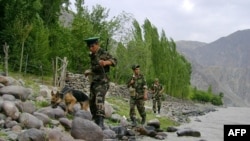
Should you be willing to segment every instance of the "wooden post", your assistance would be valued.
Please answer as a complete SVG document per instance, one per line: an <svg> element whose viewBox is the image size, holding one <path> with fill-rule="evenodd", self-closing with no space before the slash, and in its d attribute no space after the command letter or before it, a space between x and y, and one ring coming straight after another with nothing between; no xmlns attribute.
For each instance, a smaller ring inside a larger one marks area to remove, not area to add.
<svg viewBox="0 0 250 141"><path fill-rule="evenodd" d="M8 51L9 47L5 41L5 45L4 43L3 48L5 54L4 63L4 67L5 75L8 76Z"/></svg>
<svg viewBox="0 0 250 141"><path fill-rule="evenodd" d="M58 86L58 76L57 72L58 62L58 57L56 57L55 68L55 86Z"/></svg>
<svg viewBox="0 0 250 141"><path fill-rule="evenodd" d="M27 70L28 58L28 54L26 55L25 68L25 73L24 73L26 76Z"/></svg>
<svg viewBox="0 0 250 141"><path fill-rule="evenodd" d="M63 61L62 59L62 68L60 78L60 84L59 82L60 86L60 87L64 87L65 83L66 74L68 61L67 62L67 57L64 57Z"/></svg>
<svg viewBox="0 0 250 141"><path fill-rule="evenodd" d="M53 57L52 59L52 67L53 71L52 69L53 74L53 78L52 85L55 86L56 86L55 83L55 65Z"/></svg>
<svg viewBox="0 0 250 141"><path fill-rule="evenodd" d="M63 86L64 88L65 83L67 68L68 63L67 58L68 57L64 57L64 59L62 59L58 57L56 57L55 69L54 74L55 74L54 81L54 86L62 88ZM59 64L62 66L58 67L58 65ZM57 62L60 61L60 63ZM57 74L60 73L60 75Z"/></svg>

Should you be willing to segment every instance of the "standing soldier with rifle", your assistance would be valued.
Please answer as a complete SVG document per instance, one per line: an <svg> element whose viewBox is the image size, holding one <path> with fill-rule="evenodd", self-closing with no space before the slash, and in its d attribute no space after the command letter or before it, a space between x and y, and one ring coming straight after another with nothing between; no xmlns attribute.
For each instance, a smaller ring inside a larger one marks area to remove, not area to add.
<svg viewBox="0 0 250 141"><path fill-rule="evenodd" d="M157 107L158 109L158 114L160 114L161 104L162 93L164 89L162 85L159 83L159 79L157 77L152 85L151 89L153 93L152 100L153 98L153 110L155 114L157 109L155 108Z"/></svg>
<svg viewBox="0 0 250 141"><path fill-rule="evenodd" d="M144 125L146 121L145 103L145 102L147 99L147 88L146 81L143 74L140 73L140 66L138 65L133 65L132 68L133 71L133 75L132 75L127 83L127 87L129 88L130 94L130 108L129 115L132 122L133 126L136 126L137 125L136 120L136 116L135 107L137 107L137 109L142 119L141 122L142 125Z"/></svg>
<svg viewBox="0 0 250 141"><path fill-rule="evenodd" d="M90 106L90 110L93 117L93 119L97 125L103 129L104 129L104 121L105 111L104 106L105 100L105 96L109 88L109 80L108 75L110 68L110 66L116 66L117 62L116 58L115 58L102 48L100 46L98 41L100 37L90 37L92 38L85 39L86 44L90 51L90 58L91 70L89 71L85 71L85 76L89 75L91 73L92 80L90 88L90 96L89 94L90 100L89 102Z"/></svg>

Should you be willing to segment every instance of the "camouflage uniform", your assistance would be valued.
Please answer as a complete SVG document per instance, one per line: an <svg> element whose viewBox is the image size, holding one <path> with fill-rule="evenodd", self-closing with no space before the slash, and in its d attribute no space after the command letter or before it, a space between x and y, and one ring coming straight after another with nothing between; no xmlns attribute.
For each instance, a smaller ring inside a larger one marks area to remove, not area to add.
<svg viewBox="0 0 250 141"><path fill-rule="evenodd" d="M151 90L153 91L153 97L152 95L153 103L153 110L155 114L156 112L157 108L156 110L156 106L157 104L158 112L159 113L160 113L161 105L161 100L162 94L160 93L163 88L161 84L154 84L156 83L152 84Z"/></svg>
<svg viewBox="0 0 250 141"><path fill-rule="evenodd" d="M144 124L146 119L146 114L144 104L145 106L144 95L144 89L148 88L147 87L146 84L146 80L145 80L143 75L141 74L137 75L139 76L132 75L132 76L129 80L127 84L128 87L130 87L134 88L135 92L135 93L130 95L130 110L129 114L131 119L134 124L136 124L135 122L136 118L135 105L137 108L139 113L142 118L142 124ZM131 85L129 83L132 79L136 82Z"/></svg>
<svg viewBox="0 0 250 141"><path fill-rule="evenodd" d="M110 67L110 66L105 66L103 67L99 65L99 60L108 60L112 62L113 64L112 66L115 66L117 62L117 60L111 56L108 52L101 48L99 48L98 52L97 52L94 54L90 54L91 63L92 79L91 85L90 88L90 102L89 100L90 106L90 110L94 120L98 120L96 118L100 117L104 117L105 113L104 105L106 92L108 91L109 87L109 81L108 74Z"/></svg>

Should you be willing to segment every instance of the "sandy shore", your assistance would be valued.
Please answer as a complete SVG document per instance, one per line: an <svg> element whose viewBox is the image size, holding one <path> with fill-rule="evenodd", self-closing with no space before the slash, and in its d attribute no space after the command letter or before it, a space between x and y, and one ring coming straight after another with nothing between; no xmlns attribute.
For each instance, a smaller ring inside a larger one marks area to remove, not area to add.
<svg viewBox="0 0 250 141"><path fill-rule="evenodd" d="M164 140L173 141L197 141L201 140L212 141L223 141L224 131L223 131L225 123L226 124L250 124L250 107L230 107L226 108L217 108L217 111L213 112L210 112L205 115L196 117L191 117L191 122L189 123L183 124L180 126L176 128L180 129L189 128L200 131L201 135L201 137L178 137L176 133L167 133L168 137ZM144 137L143 139L139 139L137 140L150 141L156 141L157 139L150 138L148 137Z"/></svg>

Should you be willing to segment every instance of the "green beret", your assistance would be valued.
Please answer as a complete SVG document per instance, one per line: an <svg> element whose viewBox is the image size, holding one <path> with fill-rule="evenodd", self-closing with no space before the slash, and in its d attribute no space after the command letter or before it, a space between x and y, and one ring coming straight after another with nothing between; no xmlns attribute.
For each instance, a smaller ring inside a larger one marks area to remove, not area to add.
<svg viewBox="0 0 250 141"><path fill-rule="evenodd" d="M140 65L136 64L137 65L132 65L132 70L136 70L135 69L140 67Z"/></svg>
<svg viewBox="0 0 250 141"><path fill-rule="evenodd" d="M99 38L100 37L92 37L88 38L84 40L87 44L87 46L89 46L93 44L98 42Z"/></svg>

